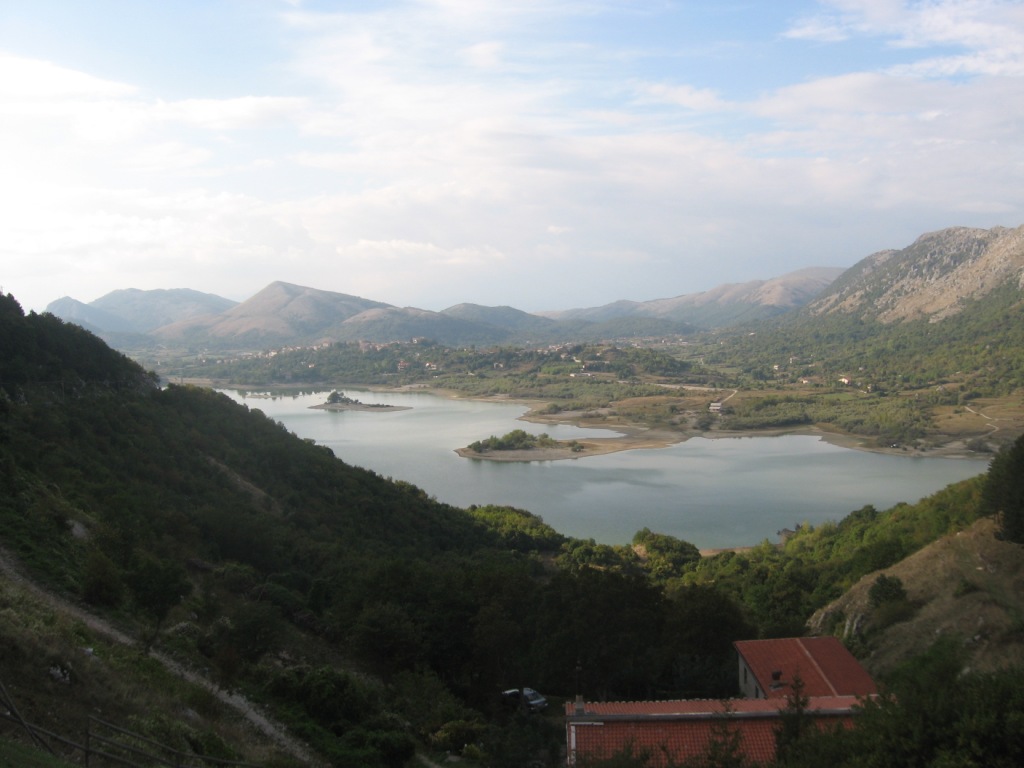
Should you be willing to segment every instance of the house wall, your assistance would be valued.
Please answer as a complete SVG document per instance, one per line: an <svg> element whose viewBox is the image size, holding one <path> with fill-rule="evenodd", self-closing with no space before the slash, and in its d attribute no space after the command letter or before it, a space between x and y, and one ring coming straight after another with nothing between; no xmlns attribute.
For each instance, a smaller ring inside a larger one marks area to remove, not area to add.
<svg viewBox="0 0 1024 768"><path fill-rule="evenodd" d="M738 661L738 678L741 695L745 698L766 698L758 683L753 673L741 654Z"/></svg>

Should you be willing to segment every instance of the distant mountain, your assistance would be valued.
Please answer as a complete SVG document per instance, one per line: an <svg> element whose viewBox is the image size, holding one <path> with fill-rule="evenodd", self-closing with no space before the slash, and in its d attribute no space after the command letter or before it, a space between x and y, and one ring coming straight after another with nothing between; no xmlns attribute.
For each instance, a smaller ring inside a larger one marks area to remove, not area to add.
<svg viewBox="0 0 1024 768"><path fill-rule="evenodd" d="M594 308L546 312L540 314L551 319L602 322L624 317L650 317L683 322L707 328L724 327L777 315L805 305L818 295L845 271L840 268L817 267L804 269L772 279L722 285L709 291L643 302L620 301Z"/></svg>
<svg viewBox="0 0 1024 768"><path fill-rule="evenodd" d="M846 314L862 320L873 320L886 324L921 319L934 323L961 313L968 305L989 296L998 289L1008 285L1024 291L1024 226L1013 229L998 227L988 230L957 227L923 235L906 249L881 251L863 259L833 283L824 294L809 304L806 311L813 316Z"/></svg>
<svg viewBox="0 0 1024 768"><path fill-rule="evenodd" d="M218 296L189 289L157 289L153 290L121 289L107 294L87 304L69 297L64 297L49 304L45 310L60 318L80 325L99 334L143 334L165 325L198 316L218 314L234 306L236 302Z"/></svg>
<svg viewBox="0 0 1024 768"><path fill-rule="evenodd" d="M525 312L509 306L491 307L468 303L462 303L444 310L441 314L464 321L484 324L514 332L537 333L546 333L551 332L558 328L558 323L554 320Z"/></svg>
<svg viewBox="0 0 1024 768"><path fill-rule="evenodd" d="M130 321L132 331L145 333L169 324L197 316L219 314L235 306L237 302L212 294L186 289L157 289L151 290L124 289L113 291L91 302L90 306Z"/></svg>
<svg viewBox="0 0 1024 768"><path fill-rule="evenodd" d="M506 342L513 336L510 330L483 322L478 322L444 314L413 308L382 307L368 310L347 319L342 324L328 328L328 336L339 341L362 341L385 342L417 338L428 338L449 345L493 344Z"/></svg>
<svg viewBox="0 0 1024 768"><path fill-rule="evenodd" d="M252 297L217 315L199 316L158 328L152 334L166 342L200 339L239 342L259 345L308 343L329 338L328 330L340 326L344 321L369 309L388 308L387 304L349 295L300 286L278 281L271 284Z"/></svg>
<svg viewBox="0 0 1024 768"><path fill-rule="evenodd" d="M52 302L46 307L46 311L68 322L74 323L96 334L111 333L128 333L135 332L136 328L132 321L112 313L66 296Z"/></svg>

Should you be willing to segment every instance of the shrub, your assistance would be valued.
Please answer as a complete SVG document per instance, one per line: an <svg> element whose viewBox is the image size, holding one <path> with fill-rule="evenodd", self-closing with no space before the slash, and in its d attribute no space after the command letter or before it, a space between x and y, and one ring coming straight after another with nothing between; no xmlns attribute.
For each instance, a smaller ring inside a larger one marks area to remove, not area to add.
<svg viewBox="0 0 1024 768"><path fill-rule="evenodd" d="M871 607L877 608L887 603L898 602L906 602L907 595L902 582L898 577L891 577L881 573L869 590L868 596Z"/></svg>

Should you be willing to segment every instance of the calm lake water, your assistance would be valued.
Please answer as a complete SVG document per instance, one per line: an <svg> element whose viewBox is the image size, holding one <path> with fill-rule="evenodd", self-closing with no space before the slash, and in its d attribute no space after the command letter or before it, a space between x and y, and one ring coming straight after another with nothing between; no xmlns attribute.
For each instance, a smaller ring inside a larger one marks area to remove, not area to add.
<svg viewBox="0 0 1024 768"><path fill-rule="evenodd" d="M296 434L331 448L339 460L417 485L439 500L463 507L473 504L504 504L532 511L563 534L610 544L627 544L637 530L646 527L684 539L704 548L742 546L776 539L777 531L804 522L835 521L869 503L883 510L901 501L914 502L954 482L985 472L987 461L881 455L838 447L813 436L694 439L666 448L628 451L574 460L520 463L463 459L453 451L474 441L518 429L562 439L615 434L606 430L534 424L516 419L527 411L526 406L448 399L424 393L365 392L346 388L345 394L363 402L407 406L412 410L375 412L310 410L310 406L325 402L328 392L255 399L230 390L226 394L280 422Z"/></svg>

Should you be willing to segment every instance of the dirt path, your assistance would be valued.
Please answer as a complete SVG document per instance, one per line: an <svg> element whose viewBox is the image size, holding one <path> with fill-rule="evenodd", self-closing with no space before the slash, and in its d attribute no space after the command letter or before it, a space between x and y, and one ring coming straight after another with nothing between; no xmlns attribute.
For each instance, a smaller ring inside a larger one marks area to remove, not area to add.
<svg viewBox="0 0 1024 768"><path fill-rule="evenodd" d="M235 709L263 734L292 756L310 766L323 765L306 746L290 736L282 725L274 722L262 713L243 696L225 691L201 675L184 667L168 656L152 650L149 655L161 663L174 674L197 686L204 688L225 704ZM121 644L133 646L138 644L136 639L115 627L107 621L66 600L55 593L38 585L25 575L15 557L4 548L0 546L0 571L7 579L39 600L83 623L93 631Z"/></svg>
<svg viewBox="0 0 1024 768"><path fill-rule="evenodd" d="M987 425L993 434L1001 428L996 424L992 423L995 419L969 406L964 406L965 410L971 413L979 416L989 422Z"/></svg>

